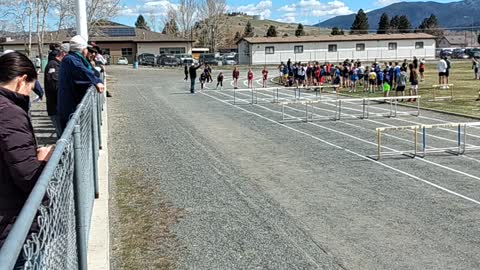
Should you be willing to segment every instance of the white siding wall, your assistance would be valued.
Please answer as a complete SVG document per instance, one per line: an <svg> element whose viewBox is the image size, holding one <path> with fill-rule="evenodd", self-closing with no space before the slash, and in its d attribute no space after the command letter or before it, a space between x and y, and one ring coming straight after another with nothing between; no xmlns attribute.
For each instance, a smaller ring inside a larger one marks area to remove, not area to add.
<svg viewBox="0 0 480 270"><path fill-rule="evenodd" d="M251 64L251 59L250 54L251 56L250 48L254 47L244 40L243 40L238 43L238 57L239 64L241 64L246 65Z"/></svg>
<svg viewBox="0 0 480 270"><path fill-rule="evenodd" d="M288 43L266 44L251 44L251 51L250 55L246 55L242 49L246 46L245 41L239 42L239 59L241 64L252 64L256 65L263 64L276 64L282 61L286 62L289 58L293 61L298 61L305 62L309 61L332 62L340 62L346 59L359 59L363 61L384 60L401 60L415 56L419 58L435 59L435 40L431 39L424 39L426 40L370 41L327 42L305 43ZM294 54L294 46L303 45L303 53ZM265 54L265 47L274 46L275 54ZM365 51L356 51L356 43L361 43L365 44ZM328 52L328 44L337 45L337 52ZM388 43L397 43L397 50L388 50ZM415 49L415 42L423 42L425 46L421 49Z"/></svg>
<svg viewBox="0 0 480 270"><path fill-rule="evenodd" d="M137 50L138 54L146 53L150 53L155 55L159 55L161 46L162 47L171 48L181 47L179 48L185 48L185 53L188 54L192 54L192 43L190 42L169 42L165 43L137 43Z"/></svg>

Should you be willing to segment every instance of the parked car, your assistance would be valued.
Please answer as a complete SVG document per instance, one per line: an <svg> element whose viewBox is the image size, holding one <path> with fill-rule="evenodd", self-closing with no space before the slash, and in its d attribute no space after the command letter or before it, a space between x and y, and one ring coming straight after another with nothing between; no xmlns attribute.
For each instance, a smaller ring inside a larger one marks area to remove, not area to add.
<svg viewBox="0 0 480 270"><path fill-rule="evenodd" d="M469 57L474 57L475 52L476 53L480 53L480 48L469 48L465 50L465 52L468 56Z"/></svg>
<svg viewBox="0 0 480 270"><path fill-rule="evenodd" d="M200 60L199 58L200 63L203 63L209 65L218 65L218 60L216 58L215 54L207 54L205 53L200 55Z"/></svg>
<svg viewBox="0 0 480 270"><path fill-rule="evenodd" d="M128 64L128 59L125 57L120 57L117 62L117 64L122 65L128 65L129 63Z"/></svg>
<svg viewBox="0 0 480 270"><path fill-rule="evenodd" d="M144 65L155 66L156 61L155 56L154 54L147 53L143 53L138 56L138 61L139 65Z"/></svg>
<svg viewBox="0 0 480 270"><path fill-rule="evenodd" d="M190 64L194 63L194 58L193 60L192 55L188 54L178 54L174 56L177 57L182 65L192 65Z"/></svg>
<svg viewBox="0 0 480 270"><path fill-rule="evenodd" d="M234 55L226 55L225 57L224 55L223 61L223 65L236 65L237 63L237 62Z"/></svg>
<svg viewBox="0 0 480 270"><path fill-rule="evenodd" d="M157 61L157 64L161 66L177 66L181 65L181 60L172 55L163 55L159 57Z"/></svg>
<svg viewBox="0 0 480 270"><path fill-rule="evenodd" d="M442 49L440 52L440 57L452 57L453 51L450 49Z"/></svg>
<svg viewBox="0 0 480 270"><path fill-rule="evenodd" d="M462 59L465 54L465 50L460 48L457 48L453 50L452 53L451 57L453 58Z"/></svg>

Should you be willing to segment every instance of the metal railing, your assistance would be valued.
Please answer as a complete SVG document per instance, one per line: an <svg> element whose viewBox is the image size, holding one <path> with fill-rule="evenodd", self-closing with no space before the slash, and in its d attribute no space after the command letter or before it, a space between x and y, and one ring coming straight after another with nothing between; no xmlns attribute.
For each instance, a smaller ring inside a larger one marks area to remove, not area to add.
<svg viewBox="0 0 480 270"><path fill-rule="evenodd" d="M87 250L89 229L94 200L98 195L98 177L97 164L101 142L100 127L102 123L102 112L105 99L105 94L99 94L92 85L88 90L67 125L61 137L57 142L54 152L36 183L0 250L0 270L23 269L87 269Z"/></svg>

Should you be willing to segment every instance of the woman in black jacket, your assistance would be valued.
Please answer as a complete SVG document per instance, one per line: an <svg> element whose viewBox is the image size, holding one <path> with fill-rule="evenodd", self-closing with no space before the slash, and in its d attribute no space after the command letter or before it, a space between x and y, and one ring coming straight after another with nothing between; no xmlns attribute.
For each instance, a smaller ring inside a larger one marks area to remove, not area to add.
<svg viewBox="0 0 480 270"><path fill-rule="evenodd" d="M52 152L52 147L38 147L28 113L29 105L29 97L37 78L37 73L33 64L25 55L17 52L4 53L0 58L0 247L8 233L8 229L22 208L27 198L34 186Z"/></svg>

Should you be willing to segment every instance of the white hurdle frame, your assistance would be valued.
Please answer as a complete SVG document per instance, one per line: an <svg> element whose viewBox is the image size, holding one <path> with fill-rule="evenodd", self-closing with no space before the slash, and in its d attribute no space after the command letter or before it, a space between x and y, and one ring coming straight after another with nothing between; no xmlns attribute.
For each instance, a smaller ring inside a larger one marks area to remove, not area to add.
<svg viewBox="0 0 480 270"><path fill-rule="evenodd" d="M467 122L465 123L447 123L423 125L424 124L408 126L388 127L381 127L376 129L377 133L377 155L373 155L368 157L380 160L382 156L386 156L405 155L413 158L418 156L424 158L429 153L443 153L441 152L451 153L457 155L463 155L466 151L479 150L480 146L467 146L467 127L471 127L480 126L480 122ZM381 151L382 145L381 140L382 136L382 132L390 131L394 131L397 130L413 130L414 136L414 151L397 151L383 152ZM451 147L427 149L427 129L442 128L448 128L455 127L457 128L457 146ZM421 151L422 155L418 155L418 131L421 131L422 137L422 146Z"/></svg>

